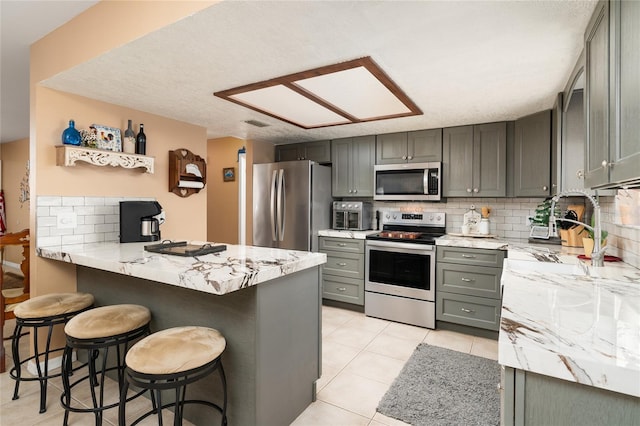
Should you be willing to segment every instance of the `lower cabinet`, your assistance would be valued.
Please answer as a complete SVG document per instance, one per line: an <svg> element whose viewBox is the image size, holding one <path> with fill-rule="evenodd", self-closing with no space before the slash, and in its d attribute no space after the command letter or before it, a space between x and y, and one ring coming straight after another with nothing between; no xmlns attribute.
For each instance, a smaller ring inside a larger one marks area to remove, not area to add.
<svg viewBox="0 0 640 426"><path fill-rule="evenodd" d="M503 367L501 381L501 426L528 425L637 425L640 418L640 406L638 398L594 387L508 367Z"/></svg>
<svg viewBox="0 0 640 426"><path fill-rule="evenodd" d="M322 270L323 298L343 302L364 306L364 270L365 244L364 240L324 237L319 237L319 251L327 254L327 261Z"/></svg>
<svg viewBox="0 0 640 426"><path fill-rule="evenodd" d="M437 251L436 276L436 320L491 330L498 331L500 323L501 295L500 279L502 272L502 265L506 252L501 250L492 250L438 246Z"/></svg>

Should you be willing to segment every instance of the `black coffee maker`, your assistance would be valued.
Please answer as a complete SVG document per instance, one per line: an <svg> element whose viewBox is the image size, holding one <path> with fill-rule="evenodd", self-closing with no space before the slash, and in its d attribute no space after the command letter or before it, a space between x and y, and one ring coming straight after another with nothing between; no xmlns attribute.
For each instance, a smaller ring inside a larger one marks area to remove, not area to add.
<svg viewBox="0 0 640 426"><path fill-rule="evenodd" d="M158 241L161 237L159 227L164 221L164 215L161 205L155 201L120 201L120 243L133 242L139 242Z"/></svg>

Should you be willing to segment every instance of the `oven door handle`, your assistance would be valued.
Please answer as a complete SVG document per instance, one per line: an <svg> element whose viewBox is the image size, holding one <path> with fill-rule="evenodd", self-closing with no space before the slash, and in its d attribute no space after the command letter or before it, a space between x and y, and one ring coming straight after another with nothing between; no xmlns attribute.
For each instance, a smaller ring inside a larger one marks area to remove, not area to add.
<svg viewBox="0 0 640 426"><path fill-rule="evenodd" d="M419 252L421 253L432 252L436 249L434 245L426 244L420 244L407 242L407 243L390 242L377 240L367 240L366 247L367 245L367 249L374 249L384 251L405 252L410 253Z"/></svg>

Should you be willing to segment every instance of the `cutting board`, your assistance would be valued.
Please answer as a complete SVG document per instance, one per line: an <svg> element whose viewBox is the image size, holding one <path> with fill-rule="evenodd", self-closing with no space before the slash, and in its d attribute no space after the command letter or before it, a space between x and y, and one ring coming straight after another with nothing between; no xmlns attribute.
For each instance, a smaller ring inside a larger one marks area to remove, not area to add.
<svg viewBox="0 0 640 426"><path fill-rule="evenodd" d="M473 209L465 213L463 217L463 225L469 225L469 234L479 234L479 224L481 219L481 215Z"/></svg>

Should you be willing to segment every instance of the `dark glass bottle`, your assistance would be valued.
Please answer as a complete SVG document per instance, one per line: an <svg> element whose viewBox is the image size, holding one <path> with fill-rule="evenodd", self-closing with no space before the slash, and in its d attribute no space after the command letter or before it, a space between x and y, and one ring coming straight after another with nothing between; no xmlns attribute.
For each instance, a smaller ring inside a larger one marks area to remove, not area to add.
<svg viewBox="0 0 640 426"><path fill-rule="evenodd" d="M63 131L62 136L62 143L67 144L79 146L81 143L81 136L79 132L75 127L75 123L72 118L69 122L69 127Z"/></svg>
<svg viewBox="0 0 640 426"><path fill-rule="evenodd" d="M136 146L135 148L136 154L145 155L146 155L146 136L144 133L144 125L140 123L140 128L139 132L136 137Z"/></svg>
<svg viewBox="0 0 640 426"><path fill-rule="evenodd" d="M123 152L132 154L136 152L135 148L136 142L136 137L132 127L132 120L128 120L128 126L124 133L123 148Z"/></svg>

